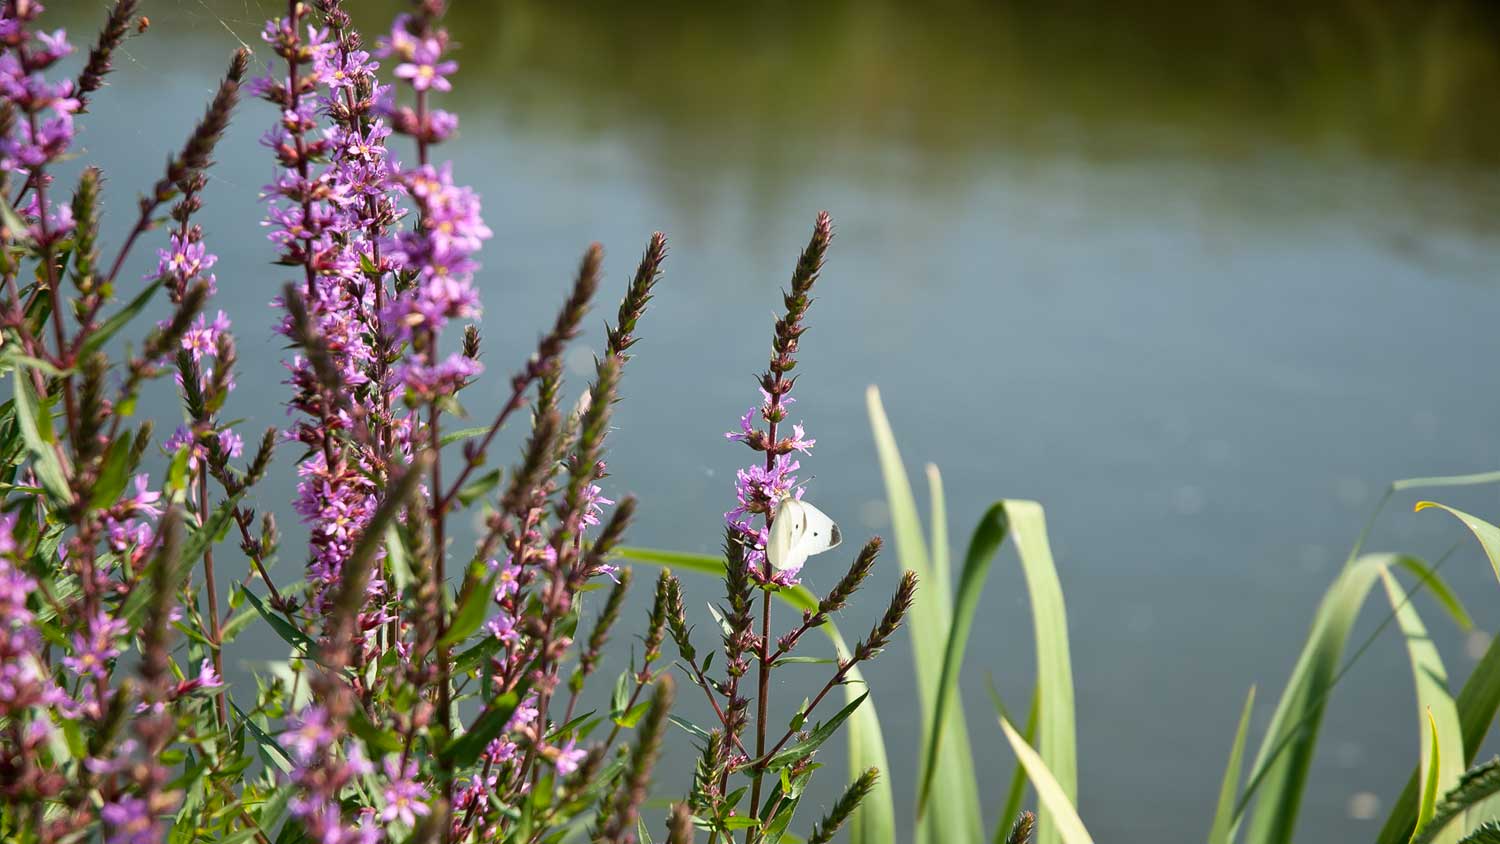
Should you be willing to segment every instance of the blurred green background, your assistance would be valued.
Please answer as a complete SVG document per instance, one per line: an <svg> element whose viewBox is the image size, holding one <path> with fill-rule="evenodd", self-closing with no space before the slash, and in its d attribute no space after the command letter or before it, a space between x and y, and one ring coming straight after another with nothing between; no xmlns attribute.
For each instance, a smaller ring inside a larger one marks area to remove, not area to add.
<svg viewBox="0 0 1500 844"><path fill-rule="evenodd" d="M713 551L744 452L721 438L753 401L778 294L818 209L831 210L839 231L804 343L798 410L820 444L804 465L811 497L855 538L889 529L861 400L866 384L879 383L907 458L944 467L956 540L993 497L1032 497L1045 503L1072 620L1080 731L1080 810L1099 841L1202 841L1244 689L1261 685L1255 728L1263 727L1317 602L1386 481L1500 467L1500 398L1490 371L1500 354L1499 158L1500 6L1478 2L1058 2L598 3L454 1L451 18L462 68L443 104L463 116L462 137L447 147L461 179L480 189L495 236L481 256L488 380L465 395L476 417L489 411L561 296L571 266L590 239L607 246L611 305L653 229L673 238L667 273L630 369L612 443L611 490L643 496L635 544ZM256 33L281 4L254 0L146 0L152 31L128 43L111 88L82 123L86 154L104 165L119 209L192 125L232 47L243 41L268 56ZM1373 647L1333 697L1300 829L1304 841L1369 839L1416 756L1408 670L1398 638ZM284 280L259 229L256 193L275 171L257 136L276 118L266 103L248 103L223 146L204 218L209 247L219 253L219 304L235 316L244 365L233 410L252 432L283 421L281 351L267 303ZM1020 709L1032 675L1028 609L1013 563L990 581L963 682L971 713L985 713L985 675ZM867 673L887 729L898 799L912 794L919 726L904 642ZM1461 538L1453 524L1399 502L1369 546L1437 557ZM302 565L293 514L289 450L259 506L279 511L288 534L278 573L291 580ZM997 810L1012 763L999 732L971 728L983 788ZM1466 544L1442 572L1468 594L1490 595L1489 569ZM1452 675L1464 677L1482 640L1432 623ZM54 0L53 16L79 35L103 17L99 0ZM372 39L398 4L349 0ZM241 644L231 680L279 649L270 638ZM1493 518L1500 496L1473 489L1447 500ZM838 622L862 630L884 603L873 591ZM813 588L827 588L844 561L831 554L807 570ZM580 383L600 342L597 330L569 362ZM825 776L808 805L831 801L841 777ZM1471 608L1488 630L1500 617L1478 597ZM896 582L887 564L871 590ZM804 693L789 679L788 706Z"/></svg>

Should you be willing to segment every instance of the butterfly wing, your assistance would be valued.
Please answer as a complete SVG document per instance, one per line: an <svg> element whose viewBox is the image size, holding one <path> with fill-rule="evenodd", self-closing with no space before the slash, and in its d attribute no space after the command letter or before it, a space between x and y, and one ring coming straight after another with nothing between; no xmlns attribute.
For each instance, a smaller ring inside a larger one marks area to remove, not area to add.
<svg viewBox="0 0 1500 844"><path fill-rule="evenodd" d="M773 523L767 550L768 559L777 571L801 568L809 556L829 550L840 544L842 537L839 528L832 519L812 505L800 500L789 498L782 502Z"/></svg>
<svg viewBox="0 0 1500 844"><path fill-rule="evenodd" d="M773 568L779 571L800 568L805 562L808 555L807 551L801 549L801 540L806 530L806 523L801 502L790 498L783 501L777 509L776 516L773 521L766 549L767 558Z"/></svg>
<svg viewBox="0 0 1500 844"><path fill-rule="evenodd" d="M803 522L803 529L799 544L804 547L809 556L830 550L838 546L842 540L841 531L832 519L813 505L799 501Z"/></svg>

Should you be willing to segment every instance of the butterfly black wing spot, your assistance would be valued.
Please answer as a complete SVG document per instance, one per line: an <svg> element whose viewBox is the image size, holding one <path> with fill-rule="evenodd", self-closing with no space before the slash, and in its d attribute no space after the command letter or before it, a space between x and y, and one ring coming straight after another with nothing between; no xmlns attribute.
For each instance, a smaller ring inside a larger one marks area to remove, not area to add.
<svg viewBox="0 0 1500 844"><path fill-rule="evenodd" d="M831 527L831 537L830 542L832 546L840 545L841 541L841 532L836 524Z"/></svg>

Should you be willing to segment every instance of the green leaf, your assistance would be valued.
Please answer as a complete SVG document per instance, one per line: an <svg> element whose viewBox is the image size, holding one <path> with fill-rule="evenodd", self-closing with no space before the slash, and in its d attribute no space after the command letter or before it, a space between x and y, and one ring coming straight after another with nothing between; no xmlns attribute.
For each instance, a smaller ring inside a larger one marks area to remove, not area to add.
<svg viewBox="0 0 1500 844"><path fill-rule="evenodd" d="M1472 764L1500 706L1500 637L1495 637L1458 695L1456 703L1462 729L1464 752L1464 764ZM1414 827L1418 806L1419 767L1410 776L1406 787L1397 800L1377 840L1377 844L1405 844ZM1495 780L1500 787L1500 775Z"/></svg>
<svg viewBox="0 0 1500 844"><path fill-rule="evenodd" d="M807 738L787 746L770 757L765 763L765 771L776 772L806 758L812 754L836 732L838 728L868 697L867 691L844 707L829 720L816 726L809 734Z"/></svg>
<svg viewBox="0 0 1500 844"><path fill-rule="evenodd" d="M1077 765L1075 701L1069 641L1063 593L1050 548L1043 507L1034 501L1008 500L1003 502L1026 582L1032 609L1037 666L1037 681L1041 702L1038 745L1042 758L1071 803L1077 802ZM1061 840L1051 815L1044 812L1038 819L1036 841L1040 844Z"/></svg>
<svg viewBox="0 0 1500 844"><path fill-rule="evenodd" d="M488 425L487 426L471 427L453 431L443 434L440 440L440 446L446 446L455 442L477 436L481 436L488 433L490 429Z"/></svg>
<svg viewBox="0 0 1500 844"><path fill-rule="evenodd" d="M1472 618L1460 600L1444 580L1436 573L1435 568L1428 566L1416 558L1402 556L1398 561L1399 566L1416 576L1448 613L1460 629L1465 632L1473 630L1475 626Z"/></svg>
<svg viewBox="0 0 1500 844"><path fill-rule="evenodd" d="M311 653L315 644L311 638L279 615L270 610L254 592L241 588L240 593L255 611L259 615L266 621L277 635L304 656Z"/></svg>
<svg viewBox="0 0 1500 844"><path fill-rule="evenodd" d="M482 581L476 580L471 582L471 587L461 598L460 605L454 613L447 630L439 641L439 646L450 646L463 641L483 624L493 595L496 574Z"/></svg>
<svg viewBox="0 0 1500 844"><path fill-rule="evenodd" d="M613 722L624 728L630 729L635 727L651 706L651 701L641 701L628 710L618 715L612 716Z"/></svg>
<svg viewBox="0 0 1500 844"><path fill-rule="evenodd" d="M1436 723L1429 711L1427 719L1430 735L1424 742L1423 765L1426 770L1423 790L1419 807L1416 827L1418 832L1432 820L1439 791L1439 783L1441 768L1441 754Z"/></svg>
<svg viewBox="0 0 1500 844"><path fill-rule="evenodd" d="M33 456L33 465L38 479L50 495L59 502L70 505L73 501L73 494L68 482L68 476L55 445L50 413L39 405L33 393L28 367L18 362L12 377L17 421L24 443Z"/></svg>
<svg viewBox="0 0 1500 844"><path fill-rule="evenodd" d="M455 673L459 675L467 674L483 665L486 659L498 651L503 643L493 636L487 636L457 656L454 663Z"/></svg>
<svg viewBox="0 0 1500 844"><path fill-rule="evenodd" d="M836 664L838 660L831 658L803 656L788 656L778 659L774 664L777 666L799 664Z"/></svg>
<svg viewBox="0 0 1500 844"><path fill-rule="evenodd" d="M1000 718L1000 724L1011 747L1026 770L1045 812L1043 816L1051 818L1060 840L1064 844L1092 844L1093 840L1085 828L1065 790L1036 751L1022 739L1007 720Z"/></svg>
<svg viewBox="0 0 1500 844"><path fill-rule="evenodd" d="M1004 540L1008 527L1004 503L995 503L984 513L975 529L969 545L960 579L952 623L947 637L936 701L924 733L927 743L921 767L917 812L919 820L925 812L939 762L939 753L944 732L942 726L949 717L950 702L959 696L959 674L973 621L990 564ZM941 511L941 493L934 495L935 518ZM930 478L936 474L930 470Z"/></svg>
<svg viewBox="0 0 1500 844"><path fill-rule="evenodd" d="M147 306L156 291L162 284L160 279L149 284L118 312L114 314L89 335L81 348L80 359L85 359L100 348L121 330Z"/></svg>
<svg viewBox="0 0 1500 844"><path fill-rule="evenodd" d="M223 500L216 508L206 524L190 531L182 550L182 556L191 565L201 558L214 543L222 541L232 521L234 512L244 493L242 492Z"/></svg>
<svg viewBox="0 0 1500 844"><path fill-rule="evenodd" d="M288 752L280 746L278 742L268 734L231 700L228 704L238 717L239 721L260 748L265 758L285 773L291 770L292 758Z"/></svg>
<svg viewBox="0 0 1500 844"><path fill-rule="evenodd" d="M617 719L623 716L628 704L630 687L631 671L622 671L618 676L613 689L611 704L611 717Z"/></svg>
<svg viewBox="0 0 1500 844"><path fill-rule="evenodd" d="M398 593L402 593L415 579L410 567L410 556L398 525L393 523L387 526L385 533L386 551L386 564Z"/></svg>
<svg viewBox="0 0 1500 844"><path fill-rule="evenodd" d="M1500 580L1500 528L1467 513L1445 505L1429 501L1421 501L1414 506L1416 511L1432 508L1436 508L1446 511L1464 523L1479 541L1492 566L1498 580Z"/></svg>
<svg viewBox="0 0 1500 844"><path fill-rule="evenodd" d="M356 709L349 721L350 730L363 741L369 753L369 758L376 759L388 754L401 752L404 746L401 737L376 725L361 711Z"/></svg>
<svg viewBox="0 0 1500 844"><path fill-rule="evenodd" d="M1256 688L1252 685L1247 696L1233 742L1221 787L1218 803L1208 839L1208 844L1231 844L1235 803L1243 764L1243 753L1254 704Z"/></svg>
<svg viewBox="0 0 1500 844"><path fill-rule="evenodd" d="M933 723L949 629L952 625L951 589L946 570L946 549L930 556L912 489L876 387L867 389L867 406L891 516L894 543L901 566L916 573L921 581L907 627L911 640L924 730ZM916 837L919 844L944 844L951 841L980 841L984 837L975 771L962 703L955 699L950 706L950 716L942 721L944 756L936 775L935 791L944 801L920 820ZM935 526L932 535L940 537L946 533L946 526ZM931 744L924 734L921 747ZM938 503L935 510L940 515L943 507Z"/></svg>
<svg viewBox="0 0 1500 844"><path fill-rule="evenodd" d="M1290 844L1329 691L1337 677L1339 665L1353 622L1380 572L1395 562L1391 555L1371 555L1351 560L1327 592L1316 613L1308 639L1288 681L1256 757L1249 783L1236 808L1237 819L1258 790L1262 792L1251 815L1247 844Z"/></svg>
<svg viewBox="0 0 1500 844"><path fill-rule="evenodd" d="M1007 790L1005 805L1000 814L993 838L994 844L1006 844L1013 824L1012 819L1016 818L1021 810L1025 794L1025 788L1028 781L1024 767L1018 762L1013 772L1011 781ZM1040 691L1034 687L1023 736L1028 745L1033 744L1038 725L1040 706ZM989 689L997 717L1009 720L1002 702L991 680Z"/></svg>
<svg viewBox="0 0 1500 844"><path fill-rule="evenodd" d="M468 506L474 501L484 496L496 487L501 479L501 470L497 468L468 483L456 493L457 500L464 506Z"/></svg>
<svg viewBox="0 0 1500 844"><path fill-rule="evenodd" d="M6 198L0 197L0 220L8 231L9 238L19 243L29 243L29 227Z"/></svg>
<svg viewBox="0 0 1500 844"><path fill-rule="evenodd" d="M1418 827L1431 817L1432 805L1439 794L1445 794L1456 786L1464 771L1463 737L1456 705L1448 690L1446 672L1439 654L1408 595L1389 570L1382 570L1380 575L1406 642L1415 685L1421 736L1420 768L1424 773L1423 801L1419 806ZM1448 844L1456 842L1459 836L1456 832L1441 839Z"/></svg>
<svg viewBox="0 0 1500 844"><path fill-rule="evenodd" d="M459 767L466 767L473 764L490 741L500 734L513 713L528 690L524 682L520 687L491 700L484 711L469 730L455 739L440 751L439 756Z"/></svg>
<svg viewBox="0 0 1500 844"><path fill-rule="evenodd" d="M129 478L130 467L130 456L132 449L132 438L127 436L119 436L111 446L102 464L98 480L94 485L91 497L91 506L95 508L106 508L114 504L124 492Z"/></svg>

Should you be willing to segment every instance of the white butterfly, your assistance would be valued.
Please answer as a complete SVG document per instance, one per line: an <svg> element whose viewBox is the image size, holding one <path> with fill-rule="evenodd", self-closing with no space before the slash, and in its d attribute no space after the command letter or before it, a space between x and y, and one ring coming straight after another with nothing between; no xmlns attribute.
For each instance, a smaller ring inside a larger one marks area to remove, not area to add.
<svg viewBox="0 0 1500 844"><path fill-rule="evenodd" d="M809 556L827 551L839 545L842 539L840 530L830 517L810 504L795 498L786 498L777 509L766 550L768 560L777 571L801 568Z"/></svg>

